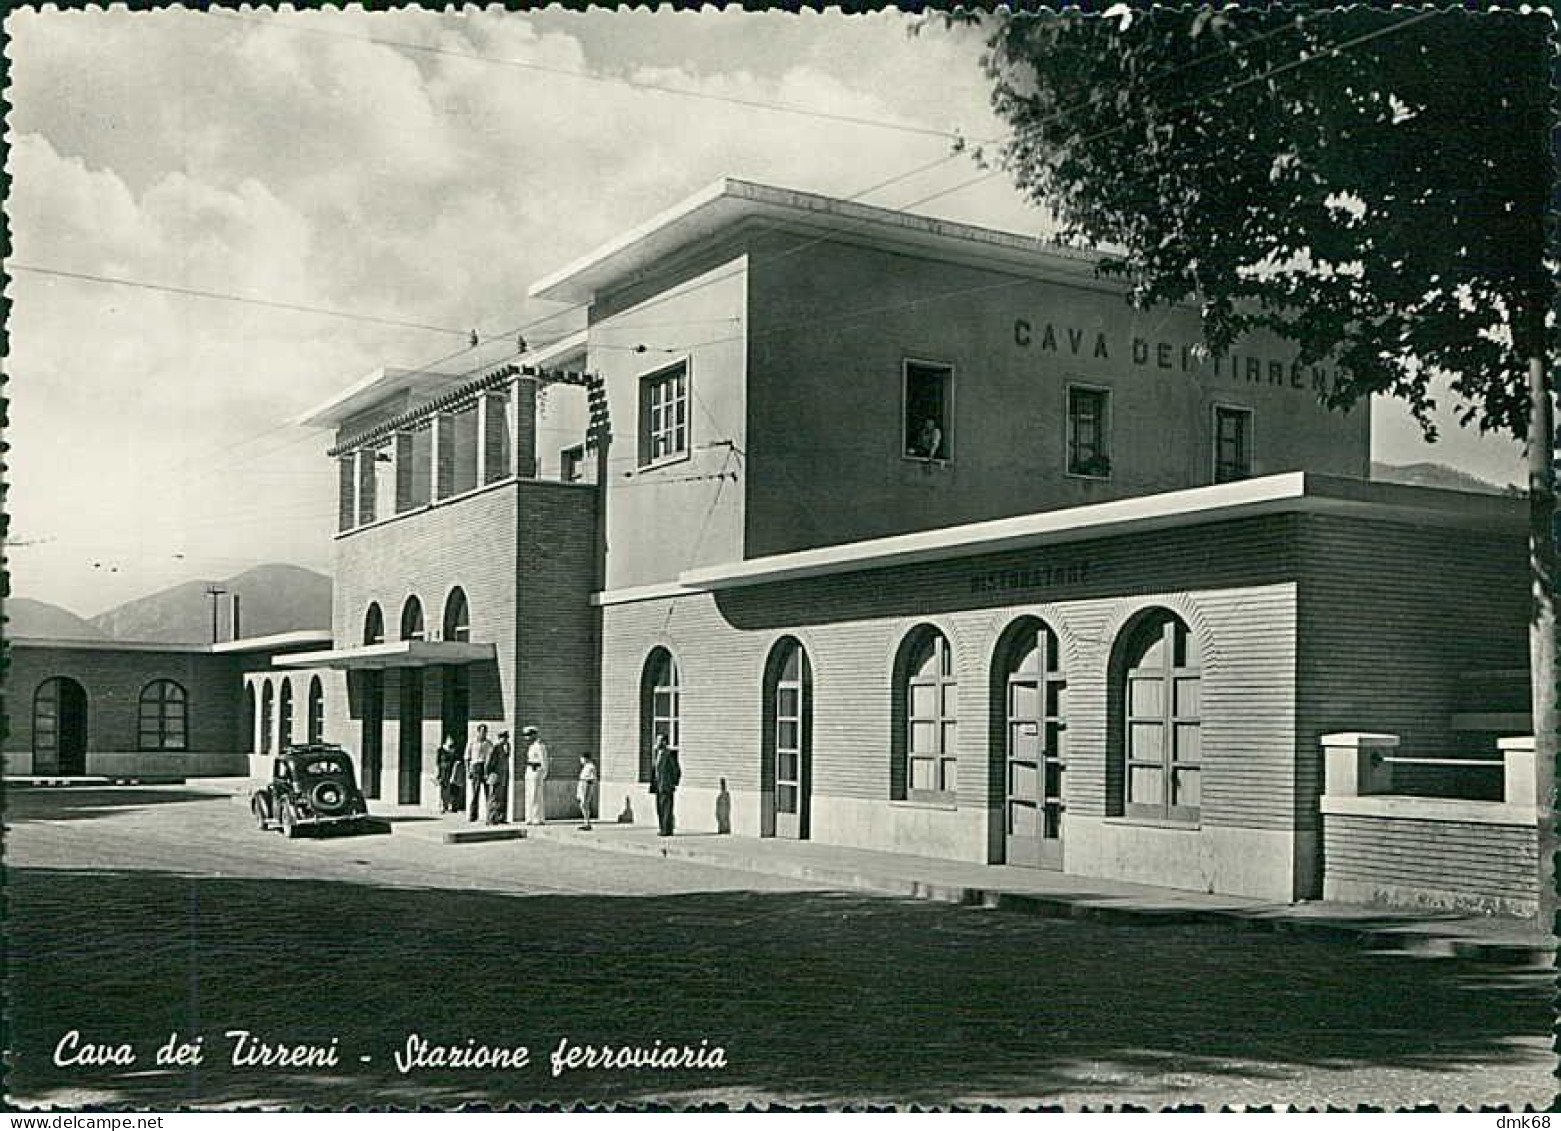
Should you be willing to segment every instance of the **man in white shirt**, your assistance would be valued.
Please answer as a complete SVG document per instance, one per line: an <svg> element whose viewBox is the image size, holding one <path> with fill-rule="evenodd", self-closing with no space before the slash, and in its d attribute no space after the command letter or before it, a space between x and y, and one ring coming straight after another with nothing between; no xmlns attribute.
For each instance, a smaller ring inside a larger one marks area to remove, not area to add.
<svg viewBox="0 0 1561 1131"><path fill-rule="evenodd" d="M538 728L529 726L522 730L522 736L527 745L525 755L527 778L526 825L543 825L546 819L546 782L548 771L548 747L540 740Z"/></svg>
<svg viewBox="0 0 1561 1131"><path fill-rule="evenodd" d="M467 745L466 764L468 779L469 822L476 823L485 808L482 802L482 791L487 788L491 794L491 787L487 784L488 766L493 747L487 736L488 730L486 724L478 724L475 739Z"/></svg>

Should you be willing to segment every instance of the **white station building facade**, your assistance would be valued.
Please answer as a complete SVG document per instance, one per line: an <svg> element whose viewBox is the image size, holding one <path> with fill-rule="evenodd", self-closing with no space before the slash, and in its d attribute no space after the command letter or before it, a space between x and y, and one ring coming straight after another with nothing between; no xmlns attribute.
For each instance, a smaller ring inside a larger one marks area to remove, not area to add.
<svg viewBox="0 0 1561 1131"><path fill-rule="evenodd" d="M1218 360L1203 357L1195 309L1134 310L1087 256L1020 236L728 179L533 285L533 296L586 306L585 331L474 377L382 369L308 415L332 433L340 481L333 642L245 675L257 755L276 744L280 696L323 686L322 731L354 752L371 794L405 805L434 805L430 755L443 735L538 725L553 752L550 811L572 817L572 776L582 750L601 759L603 818L650 824L649 749L664 734L682 757L679 825L1287 900L1324 896L1526 913L1534 906L1535 826L1527 701L1525 503L1512 499L1369 482L1369 412L1324 409L1329 366L1299 366L1288 344L1257 336Z"/></svg>

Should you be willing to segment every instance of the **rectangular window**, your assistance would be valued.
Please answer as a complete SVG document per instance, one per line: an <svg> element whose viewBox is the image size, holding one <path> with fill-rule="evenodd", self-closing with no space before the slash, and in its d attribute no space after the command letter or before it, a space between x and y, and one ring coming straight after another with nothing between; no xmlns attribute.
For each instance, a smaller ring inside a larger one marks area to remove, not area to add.
<svg viewBox="0 0 1561 1131"><path fill-rule="evenodd" d="M952 453L952 368L945 365L908 361L904 364L904 457L927 460L949 460Z"/></svg>
<svg viewBox="0 0 1561 1131"><path fill-rule="evenodd" d="M560 451L560 478L562 482L571 483L583 482L585 478L585 445L576 445Z"/></svg>
<svg viewBox="0 0 1561 1131"><path fill-rule="evenodd" d="M1111 469L1109 443L1109 392L1105 389L1071 386L1067 389L1067 472L1072 475L1101 478L1109 477Z"/></svg>
<svg viewBox="0 0 1561 1131"><path fill-rule="evenodd" d="M640 391L640 439L639 464L645 466L685 456L689 453L688 425L688 369L686 361L641 378Z"/></svg>
<svg viewBox="0 0 1561 1131"><path fill-rule="evenodd" d="M1227 406L1216 406L1214 412L1214 478L1216 483L1232 482L1250 477L1252 473L1252 432L1253 412L1249 409Z"/></svg>

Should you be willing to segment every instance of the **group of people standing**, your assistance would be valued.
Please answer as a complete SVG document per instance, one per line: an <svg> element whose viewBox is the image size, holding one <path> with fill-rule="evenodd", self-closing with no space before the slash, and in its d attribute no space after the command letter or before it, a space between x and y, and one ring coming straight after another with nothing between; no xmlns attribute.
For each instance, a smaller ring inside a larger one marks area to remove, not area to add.
<svg viewBox="0 0 1561 1131"><path fill-rule="evenodd" d="M507 824L509 790L513 757L507 730L499 733L497 742L489 741L487 724L477 724L475 738L467 744L463 755L453 736L447 735L437 751L435 762L443 813L457 813L466 808L469 821L475 824L484 810L483 799L486 790L486 823L492 825ZM535 725L522 729L526 791L526 825L540 825L546 822L546 785L549 769L549 752ZM583 821L582 828L589 831L598 800L599 774L589 752L582 753L576 795Z"/></svg>

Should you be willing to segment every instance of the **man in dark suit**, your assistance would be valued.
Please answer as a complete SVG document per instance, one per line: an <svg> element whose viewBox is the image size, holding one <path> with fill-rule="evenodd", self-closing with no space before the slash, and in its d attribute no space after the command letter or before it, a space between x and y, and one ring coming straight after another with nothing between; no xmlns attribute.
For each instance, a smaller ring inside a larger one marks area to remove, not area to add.
<svg viewBox="0 0 1561 1131"><path fill-rule="evenodd" d="M674 836L675 824L674 808L676 791L681 779L681 770L677 751L671 747L663 734L657 738L652 757L650 791L655 795L659 828L658 836Z"/></svg>

